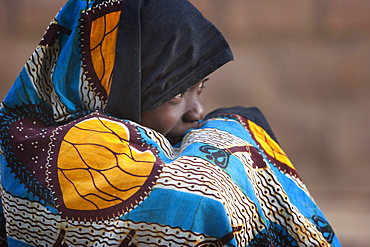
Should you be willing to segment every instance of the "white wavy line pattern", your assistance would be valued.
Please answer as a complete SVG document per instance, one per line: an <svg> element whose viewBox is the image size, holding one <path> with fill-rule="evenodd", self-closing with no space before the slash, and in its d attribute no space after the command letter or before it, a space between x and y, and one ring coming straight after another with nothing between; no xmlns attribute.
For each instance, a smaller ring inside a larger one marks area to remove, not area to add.
<svg viewBox="0 0 370 247"><path fill-rule="evenodd" d="M54 88L52 79L58 55L60 48L57 41L53 46L45 46L39 45L31 56L26 63L25 68L36 91L39 97L47 102L52 106L54 115L54 119L57 121L64 121L69 114L65 105L60 101L59 97Z"/></svg>
<svg viewBox="0 0 370 247"><path fill-rule="evenodd" d="M181 229L157 224L153 224L142 222L134 222L119 218L112 220L101 221L97 222L64 220L58 215L52 213L46 208L38 202L33 202L20 198L15 197L1 189L2 199L4 203L4 213L7 220L7 236L29 244L39 246L53 246L55 242L60 234L60 229L65 229L66 232L63 241L69 246L119 246L133 228L137 230L131 241L138 246L156 246L160 245L171 246L190 246L205 241L215 241L218 239L204 235Z"/></svg>
<svg viewBox="0 0 370 247"><path fill-rule="evenodd" d="M165 166L154 188L159 188L186 192L208 197L209 198L220 201L224 206L226 212L230 219L232 227L240 227L238 231L234 233L239 243L244 244L250 241L260 231L264 229L264 225L258 213L255 204L248 198L222 169L202 159L195 157L184 156Z"/></svg>

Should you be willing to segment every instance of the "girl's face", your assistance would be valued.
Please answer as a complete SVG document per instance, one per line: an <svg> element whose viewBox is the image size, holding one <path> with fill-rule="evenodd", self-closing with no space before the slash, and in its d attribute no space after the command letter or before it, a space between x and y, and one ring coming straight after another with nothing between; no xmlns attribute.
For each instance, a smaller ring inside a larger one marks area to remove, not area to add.
<svg viewBox="0 0 370 247"><path fill-rule="evenodd" d="M204 87L203 84L208 79L205 79L191 87L185 92L176 96L159 107L144 113L141 117L142 119L142 124L159 132L166 136L173 145L180 141L183 137L185 132L189 129L198 127L198 121L203 119L205 117L205 113L201 95Z"/></svg>

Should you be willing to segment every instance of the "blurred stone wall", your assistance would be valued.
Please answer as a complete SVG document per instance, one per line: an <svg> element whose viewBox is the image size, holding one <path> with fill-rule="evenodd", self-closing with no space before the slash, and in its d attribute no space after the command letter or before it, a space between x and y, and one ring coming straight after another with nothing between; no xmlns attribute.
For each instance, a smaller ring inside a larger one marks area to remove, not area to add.
<svg viewBox="0 0 370 247"><path fill-rule="evenodd" d="M370 174L369 162L370 120L370 0L364 0L218 0L191 0L223 33L231 45L236 59L211 75L204 94L204 98L207 110L221 107L238 105L259 107L265 114L282 146L290 157L313 196L328 218L345 247L367 246L370 239L368 223L370 219L370 191L368 178ZM11 84L26 60L34 50L48 24L65 1L61 0L0 0L0 71L1 75L0 90L0 98L4 97Z"/></svg>

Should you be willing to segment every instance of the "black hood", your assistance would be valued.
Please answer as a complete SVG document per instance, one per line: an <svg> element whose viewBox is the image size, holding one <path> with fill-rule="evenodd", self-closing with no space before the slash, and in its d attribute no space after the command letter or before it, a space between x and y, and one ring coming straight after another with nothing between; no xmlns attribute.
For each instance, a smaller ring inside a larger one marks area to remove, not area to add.
<svg viewBox="0 0 370 247"><path fill-rule="evenodd" d="M107 111L114 116L140 122L140 114L157 107L192 86L224 64L233 59L232 53L226 41L218 29L201 14L192 4L185 0L125 0L123 3L116 48L116 58L114 67L112 87L108 100Z"/></svg>

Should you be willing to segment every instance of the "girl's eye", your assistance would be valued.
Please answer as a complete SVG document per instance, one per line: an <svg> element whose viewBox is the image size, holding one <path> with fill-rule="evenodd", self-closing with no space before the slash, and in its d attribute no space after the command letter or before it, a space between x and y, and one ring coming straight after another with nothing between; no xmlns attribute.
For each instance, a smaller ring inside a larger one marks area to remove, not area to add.
<svg viewBox="0 0 370 247"><path fill-rule="evenodd" d="M204 81L203 79L199 85L199 88L203 88L201 89L205 88L205 84L204 86L205 82L206 82L210 79L209 78L205 78Z"/></svg>
<svg viewBox="0 0 370 247"><path fill-rule="evenodd" d="M200 94L202 93L204 88L205 88L205 82L209 80L209 78L205 78L205 79L201 81L199 85L197 90L199 95Z"/></svg>
<svg viewBox="0 0 370 247"><path fill-rule="evenodd" d="M185 93L184 91L183 93L181 93L175 96L174 99L178 99L183 97Z"/></svg>
<svg viewBox="0 0 370 247"><path fill-rule="evenodd" d="M182 102L184 98L184 96L186 92L182 92L184 93L180 93L172 98L172 99L169 100L170 103L174 104L178 104Z"/></svg>

